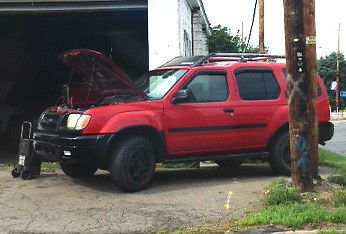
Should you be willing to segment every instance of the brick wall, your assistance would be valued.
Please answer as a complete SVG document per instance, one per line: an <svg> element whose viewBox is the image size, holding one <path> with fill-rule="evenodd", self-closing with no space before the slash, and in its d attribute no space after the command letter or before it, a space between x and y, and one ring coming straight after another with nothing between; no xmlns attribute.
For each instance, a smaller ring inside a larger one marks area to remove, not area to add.
<svg viewBox="0 0 346 234"><path fill-rule="evenodd" d="M194 9L193 14L193 49L194 55L207 55L209 52L208 43L208 39L205 27L203 26L202 21L201 11L197 9Z"/></svg>

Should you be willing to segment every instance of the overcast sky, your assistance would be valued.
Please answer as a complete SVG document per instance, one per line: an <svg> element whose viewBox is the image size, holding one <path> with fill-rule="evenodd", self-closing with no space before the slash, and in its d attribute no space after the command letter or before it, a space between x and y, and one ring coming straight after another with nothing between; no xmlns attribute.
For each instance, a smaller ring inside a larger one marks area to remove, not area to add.
<svg viewBox="0 0 346 234"><path fill-rule="evenodd" d="M341 52L345 54L346 50L346 0L316 0L316 4L317 52L318 57L326 55L337 50L337 44L338 24L341 23L341 31L340 48ZM211 25L214 26L219 24L230 28L232 34L236 34L237 30L241 30L241 25L244 21L244 36L248 36L250 28L255 0L203 0ZM283 0L264 0L265 4L265 43L271 53L276 54L284 54L285 50L284 29L284 23ZM258 12L256 12L256 18L250 44L254 45L258 45Z"/></svg>

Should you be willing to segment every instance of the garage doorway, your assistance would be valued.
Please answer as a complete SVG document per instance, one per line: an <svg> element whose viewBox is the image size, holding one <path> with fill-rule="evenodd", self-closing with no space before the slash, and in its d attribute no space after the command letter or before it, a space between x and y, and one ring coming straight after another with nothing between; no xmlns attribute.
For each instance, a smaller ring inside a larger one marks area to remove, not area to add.
<svg viewBox="0 0 346 234"><path fill-rule="evenodd" d="M110 57L133 78L137 77L147 72L149 66L148 49L148 17L146 8L138 10L124 10L75 12L33 13L0 15L0 129L0 159L14 160L17 149L21 122L25 120L31 121L39 116L44 109L55 104L60 94L62 86L67 82L70 72L59 59L59 55L66 50L80 48L86 48L99 51Z"/></svg>

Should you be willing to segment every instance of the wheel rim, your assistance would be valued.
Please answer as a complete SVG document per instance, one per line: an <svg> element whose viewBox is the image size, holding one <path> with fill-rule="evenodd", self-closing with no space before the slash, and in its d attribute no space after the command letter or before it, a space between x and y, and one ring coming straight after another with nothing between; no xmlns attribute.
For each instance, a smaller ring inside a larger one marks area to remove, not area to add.
<svg viewBox="0 0 346 234"><path fill-rule="evenodd" d="M144 147L142 147L138 149L131 155L129 163L129 174L130 176L133 181L142 182L146 180L149 177L150 173L150 160L145 153L145 151Z"/></svg>

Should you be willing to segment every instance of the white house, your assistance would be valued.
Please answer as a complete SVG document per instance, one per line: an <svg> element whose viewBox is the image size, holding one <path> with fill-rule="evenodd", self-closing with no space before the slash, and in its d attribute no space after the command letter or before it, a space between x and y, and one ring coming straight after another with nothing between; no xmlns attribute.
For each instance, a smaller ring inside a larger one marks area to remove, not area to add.
<svg viewBox="0 0 346 234"><path fill-rule="evenodd" d="M148 23L149 45L149 67L152 69L162 65L163 61L167 61L178 56L204 55L208 54L208 48L207 39L211 34L211 30L209 22L202 0L148 0Z"/></svg>

